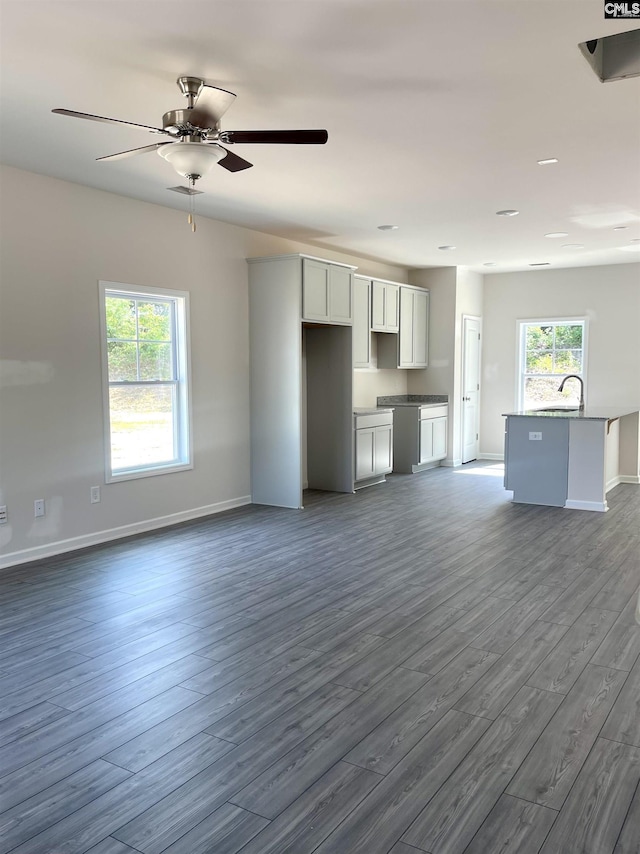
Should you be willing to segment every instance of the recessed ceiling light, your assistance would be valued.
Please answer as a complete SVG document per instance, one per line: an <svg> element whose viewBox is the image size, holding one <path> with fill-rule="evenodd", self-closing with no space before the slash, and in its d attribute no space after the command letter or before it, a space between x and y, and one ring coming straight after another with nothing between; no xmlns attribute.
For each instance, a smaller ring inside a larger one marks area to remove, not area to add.
<svg viewBox="0 0 640 854"><path fill-rule="evenodd" d="M396 230L400 227L398 225L390 224L384 224L377 227L380 230L385 231L389 231Z"/></svg>
<svg viewBox="0 0 640 854"><path fill-rule="evenodd" d="M496 215L501 216L507 217L511 217L519 214L519 210L509 209L504 209L506 210L501 210L496 212Z"/></svg>
<svg viewBox="0 0 640 854"><path fill-rule="evenodd" d="M535 263L530 263L529 266L534 267L546 266L550 265L550 262L537 262Z"/></svg>
<svg viewBox="0 0 640 854"><path fill-rule="evenodd" d="M557 158L546 158L548 159L543 159L536 162L540 165L545 165L554 164L559 162Z"/></svg>
<svg viewBox="0 0 640 854"><path fill-rule="evenodd" d="M557 238L564 237L568 236L568 233L564 232L555 232L551 233L548 233L544 235L545 237L550 238Z"/></svg>
<svg viewBox="0 0 640 854"><path fill-rule="evenodd" d="M633 244L635 244L640 243L640 238L632 238L630 242Z"/></svg>
<svg viewBox="0 0 640 854"><path fill-rule="evenodd" d="M485 262L484 261L483 266L492 267L497 266L497 263L495 262Z"/></svg>
<svg viewBox="0 0 640 854"><path fill-rule="evenodd" d="M457 246L451 245L443 245L438 247L439 250L447 251L450 250L455 250Z"/></svg>
<svg viewBox="0 0 640 854"><path fill-rule="evenodd" d="M625 230L629 227L627 226L616 226L618 227L614 227L613 230L618 231Z"/></svg>
<svg viewBox="0 0 640 854"><path fill-rule="evenodd" d="M572 243L570 244L564 244L563 243L562 248L569 249L581 249L585 248L583 244L576 243Z"/></svg>

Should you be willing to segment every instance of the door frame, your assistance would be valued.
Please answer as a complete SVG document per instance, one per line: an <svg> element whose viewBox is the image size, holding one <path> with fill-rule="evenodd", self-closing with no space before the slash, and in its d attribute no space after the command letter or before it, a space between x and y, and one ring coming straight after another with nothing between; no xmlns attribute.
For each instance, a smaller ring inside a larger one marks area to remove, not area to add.
<svg viewBox="0 0 640 854"><path fill-rule="evenodd" d="M477 443L477 454L475 458L479 459L480 409L481 385L480 379L481 377L482 353L482 317L476 315L462 314L461 357L461 392L460 443L460 459L464 465L464 451L465 421L466 415L464 403L465 379L467 350L466 343L466 330L468 321L473 321L478 323L480 339L480 345L478 349L478 361L477 365L478 385L477 415L476 418L476 432L478 436Z"/></svg>

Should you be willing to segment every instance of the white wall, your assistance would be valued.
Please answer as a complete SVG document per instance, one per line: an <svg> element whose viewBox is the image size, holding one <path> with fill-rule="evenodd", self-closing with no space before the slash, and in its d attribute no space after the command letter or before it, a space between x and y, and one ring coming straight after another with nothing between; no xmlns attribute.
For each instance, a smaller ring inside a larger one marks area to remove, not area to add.
<svg viewBox="0 0 640 854"><path fill-rule="evenodd" d="M0 566L152 526L154 520L175 521L248 501L249 490L248 289L247 257L298 252L361 265L366 274L402 281L407 271L198 217L198 232L192 235L181 212L25 172L2 167L0 276L0 503L8 506L9 522L0 529ZM97 281L101 280L189 290L191 297L192 393L195 467L190 471L105 485ZM33 500L44 497L47 510L45 518L33 520ZM101 484L102 503L89 504L89 488Z"/></svg>
<svg viewBox="0 0 640 854"><path fill-rule="evenodd" d="M516 386L517 320L540 318L588 317L588 368L585 395L588 406L624 406L640 404L640 263L607 266L485 275L483 310L483 372L480 439L482 454L503 454L504 419L501 414L516 409Z"/></svg>
<svg viewBox="0 0 640 854"><path fill-rule="evenodd" d="M449 396L448 446L447 465L461 465L461 454L462 410L461 406L462 362L462 324L464 315L482 317L483 291L483 276L463 268L445 267L410 271L411 283L430 289L429 354L429 366L427 371L409 371L408 388L410 393L445 394Z"/></svg>

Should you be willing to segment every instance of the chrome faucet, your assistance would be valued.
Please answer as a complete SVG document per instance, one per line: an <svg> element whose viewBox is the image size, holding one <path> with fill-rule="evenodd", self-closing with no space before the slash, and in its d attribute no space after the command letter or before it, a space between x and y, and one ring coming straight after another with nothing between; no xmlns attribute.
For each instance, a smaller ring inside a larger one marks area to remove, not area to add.
<svg viewBox="0 0 640 854"><path fill-rule="evenodd" d="M567 375L562 381L558 389L559 392L562 392L565 384L568 379L573 378L577 379L580 383L581 393L580 391L579 411L584 412L585 405L584 402L584 384L583 380L580 376L576 375Z"/></svg>

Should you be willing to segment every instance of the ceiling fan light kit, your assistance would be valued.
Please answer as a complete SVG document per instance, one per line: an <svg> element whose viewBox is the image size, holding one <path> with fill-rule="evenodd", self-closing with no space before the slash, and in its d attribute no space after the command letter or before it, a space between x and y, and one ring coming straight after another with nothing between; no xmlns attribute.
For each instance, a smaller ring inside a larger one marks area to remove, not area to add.
<svg viewBox="0 0 640 854"><path fill-rule="evenodd" d="M188 179L192 191L196 181L207 175L214 165L218 164L230 172L242 171L253 166L250 162L223 147L220 143L229 144L325 144L328 138L327 131L318 129L294 130L268 130L222 131L219 125L220 119L235 100L235 94L223 89L206 84L201 78L183 76L178 78L177 85L187 101L187 108L169 111L164 114L161 128L59 108L51 111L57 114L106 123L123 124L143 129L170 138L164 141L98 158L99 161L115 160L155 151L173 167L177 173ZM195 232L192 209L189 220Z"/></svg>
<svg viewBox="0 0 640 854"><path fill-rule="evenodd" d="M177 145L166 145L158 149L157 153L171 165L178 174L195 181L207 175L216 164L228 154L222 147L215 145L204 145L200 142L182 141Z"/></svg>

